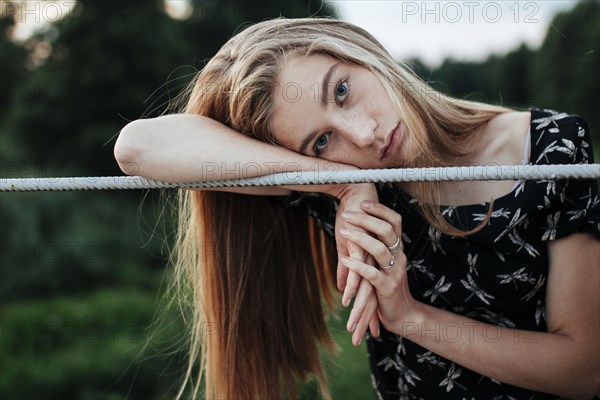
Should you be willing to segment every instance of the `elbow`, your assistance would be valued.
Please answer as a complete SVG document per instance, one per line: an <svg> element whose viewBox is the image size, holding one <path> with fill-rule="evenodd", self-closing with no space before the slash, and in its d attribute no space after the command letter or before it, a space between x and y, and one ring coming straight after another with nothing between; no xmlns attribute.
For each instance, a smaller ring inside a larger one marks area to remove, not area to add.
<svg viewBox="0 0 600 400"><path fill-rule="evenodd" d="M590 368L587 368L585 372L581 376L581 380L579 380L577 385L572 389L575 389L573 393L570 393L567 397L571 398L575 400L589 400L600 394L600 368L596 365Z"/></svg>
<svg viewBox="0 0 600 400"><path fill-rule="evenodd" d="M567 397L572 399L573 400L592 400L596 398L595 396L599 395L600 394L600 390L596 390L595 392L593 391L581 391L580 394L577 394L571 397L572 396Z"/></svg>
<svg viewBox="0 0 600 400"><path fill-rule="evenodd" d="M574 398L577 400L579 399L584 400L589 400L600 394L600 371L597 369L590 371L591 376L587 380L587 384L582 385L580 394Z"/></svg>
<svg viewBox="0 0 600 400"><path fill-rule="evenodd" d="M581 398L590 399L600 395L600 348L597 347L597 337L592 339L592 345L595 351L591 351L589 355L590 361L590 366L586 372L587 376L584 383L583 388L584 392Z"/></svg>
<svg viewBox="0 0 600 400"><path fill-rule="evenodd" d="M142 153L142 149L139 138L140 127L142 120L137 120L131 122L121 129L114 147L114 156L122 172L128 175L138 175Z"/></svg>

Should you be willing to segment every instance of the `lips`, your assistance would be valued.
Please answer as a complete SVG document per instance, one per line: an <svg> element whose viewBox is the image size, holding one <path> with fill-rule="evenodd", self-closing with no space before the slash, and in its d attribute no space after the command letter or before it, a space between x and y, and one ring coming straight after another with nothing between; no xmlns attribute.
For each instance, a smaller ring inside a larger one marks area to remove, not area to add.
<svg viewBox="0 0 600 400"><path fill-rule="evenodd" d="M385 144L381 150L381 159L387 158L393 151L396 146L398 142L398 138L401 122L388 134Z"/></svg>

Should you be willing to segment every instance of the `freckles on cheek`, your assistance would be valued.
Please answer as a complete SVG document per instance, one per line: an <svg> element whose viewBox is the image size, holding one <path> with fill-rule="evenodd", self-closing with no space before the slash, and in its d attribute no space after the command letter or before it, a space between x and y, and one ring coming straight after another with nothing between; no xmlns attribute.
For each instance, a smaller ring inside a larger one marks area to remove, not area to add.
<svg viewBox="0 0 600 400"><path fill-rule="evenodd" d="M286 138L286 134L285 134L288 130L287 124L283 123L286 121L281 119L282 114L279 110L271 116L271 120L269 124L269 128L272 135L276 142L282 145L284 144Z"/></svg>
<svg viewBox="0 0 600 400"><path fill-rule="evenodd" d="M280 143L284 144L291 149L297 149L301 143L308 134L307 130L308 128L308 119L302 119L296 115L290 113L288 114L282 114L282 118L285 118L284 121L279 120L276 129L276 136Z"/></svg>
<svg viewBox="0 0 600 400"><path fill-rule="evenodd" d="M278 123L280 124L271 124L271 132L277 144L288 148L292 148L293 141L292 132L293 132L291 124L284 124Z"/></svg>

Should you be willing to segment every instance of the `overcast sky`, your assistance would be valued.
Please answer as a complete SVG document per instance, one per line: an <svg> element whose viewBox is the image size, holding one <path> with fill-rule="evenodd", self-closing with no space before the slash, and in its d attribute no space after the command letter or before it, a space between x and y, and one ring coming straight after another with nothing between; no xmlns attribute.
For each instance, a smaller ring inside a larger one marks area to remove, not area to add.
<svg viewBox="0 0 600 400"><path fill-rule="evenodd" d="M552 20L556 13L570 9L577 3L573 0L517 1L513 0L491 1L456 1L345 0L331 2L330 7L336 8L343 20L353 23L369 31L399 60L414 57L418 57L434 67L447 57L463 60L481 60L492 53L502 54L516 48L523 42L535 48L541 45Z"/></svg>
<svg viewBox="0 0 600 400"><path fill-rule="evenodd" d="M312 0L322 2L325 13L336 12L342 19L360 26L372 33L398 60L417 57L434 67L449 56L461 60L482 60L492 53L505 53L516 48L523 42L535 48L542 43L554 15L558 12L572 8L577 1L571 0L552 0L524 1L509 0L489 1L481 0L448 1L358 0ZM65 16L73 9L76 0L38 1L23 2L27 10L16 33L17 39L24 39L36 28ZM188 0L166 0L179 10ZM7 12L2 6L1 12Z"/></svg>

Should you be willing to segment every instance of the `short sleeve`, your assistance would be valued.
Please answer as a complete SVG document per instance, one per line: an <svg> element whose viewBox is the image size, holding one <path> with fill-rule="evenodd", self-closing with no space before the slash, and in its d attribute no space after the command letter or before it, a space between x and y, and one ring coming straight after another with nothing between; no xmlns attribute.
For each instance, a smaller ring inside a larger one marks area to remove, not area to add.
<svg viewBox="0 0 600 400"><path fill-rule="evenodd" d="M600 200L598 192L598 181L594 179L568 179L556 181L541 181L537 183L546 185L544 204L537 206L545 211L540 222L541 237L543 241L558 239L574 233L580 233L591 232L600 240ZM552 138L544 149L542 154L546 157L549 164L594 164L594 158L591 137L587 123L581 117L575 116L565 118L551 131L546 132Z"/></svg>

